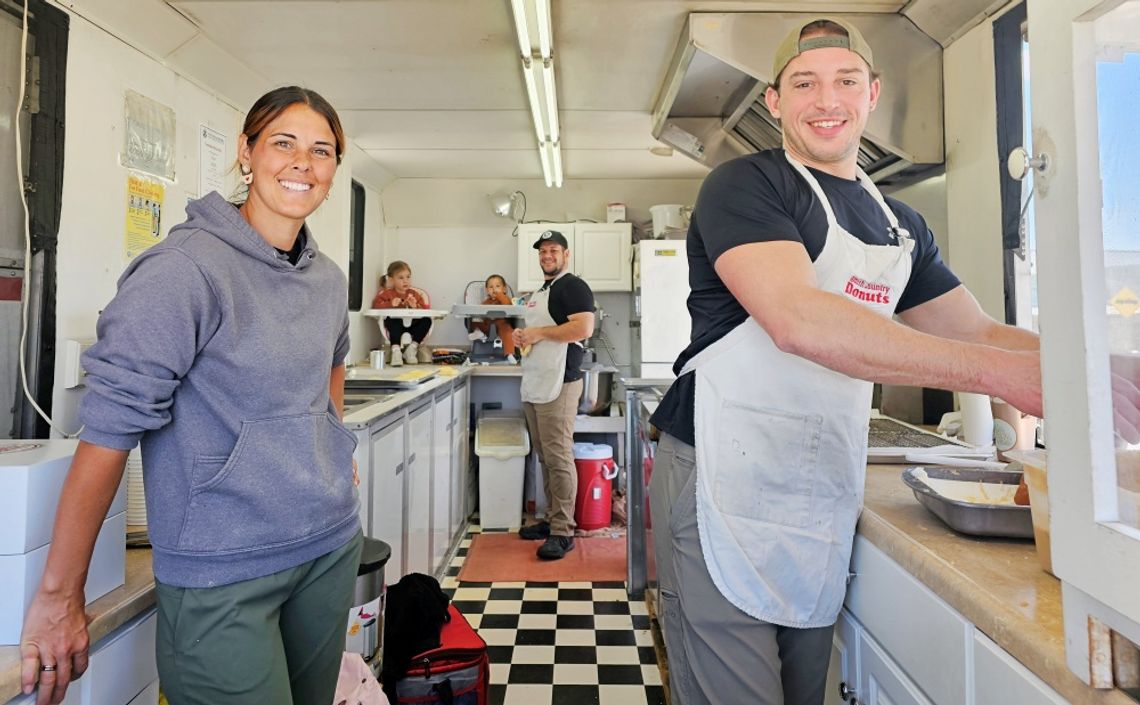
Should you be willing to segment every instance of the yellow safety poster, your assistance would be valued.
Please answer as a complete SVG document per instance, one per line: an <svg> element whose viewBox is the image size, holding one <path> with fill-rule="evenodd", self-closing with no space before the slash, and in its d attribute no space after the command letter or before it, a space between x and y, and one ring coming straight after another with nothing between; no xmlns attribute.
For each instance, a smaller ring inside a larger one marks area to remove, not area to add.
<svg viewBox="0 0 1140 705"><path fill-rule="evenodd" d="M159 241L161 217L164 198L164 188L161 183L130 175L128 179L125 246L127 260L132 259Z"/></svg>

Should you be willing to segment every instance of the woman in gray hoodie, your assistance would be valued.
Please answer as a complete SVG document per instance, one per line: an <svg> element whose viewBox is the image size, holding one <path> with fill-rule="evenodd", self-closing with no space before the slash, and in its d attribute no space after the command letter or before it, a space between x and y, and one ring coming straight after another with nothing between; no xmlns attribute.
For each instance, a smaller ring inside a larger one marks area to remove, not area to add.
<svg viewBox="0 0 1140 705"><path fill-rule="evenodd" d="M121 479L128 451L141 442L158 606L157 658L163 689L172 705L257 703L327 705L333 697L362 538L352 457L356 440L339 419L348 346L347 285L342 271L319 250L304 221L327 197L346 142L337 113L319 94L299 87L283 87L261 96L245 119L237 156L247 196L235 205L214 192L187 205L188 220L132 262L121 277L117 294L98 319L98 341L84 356L87 390L79 411L85 427L59 504L47 568L24 625L21 647L25 693L39 683L40 703L61 701L68 684L87 668L89 639L84 613L84 583L97 531Z"/></svg>

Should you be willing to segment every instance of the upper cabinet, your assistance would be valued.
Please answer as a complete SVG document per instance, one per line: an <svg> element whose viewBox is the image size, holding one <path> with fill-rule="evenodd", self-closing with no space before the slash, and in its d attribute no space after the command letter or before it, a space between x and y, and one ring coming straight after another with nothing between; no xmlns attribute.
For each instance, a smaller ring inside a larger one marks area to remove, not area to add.
<svg viewBox="0 0 1140 705"><path fill-rule="evenodd" d="M632 291L632 227L630 223L529 223L519 225L518 243L518 278L514 288L516 292L533 291L541 288L544 279L533 244L545 230L555 230L562 233L568 241L571 255L569 270L584 280L596 292Z"/></svg>

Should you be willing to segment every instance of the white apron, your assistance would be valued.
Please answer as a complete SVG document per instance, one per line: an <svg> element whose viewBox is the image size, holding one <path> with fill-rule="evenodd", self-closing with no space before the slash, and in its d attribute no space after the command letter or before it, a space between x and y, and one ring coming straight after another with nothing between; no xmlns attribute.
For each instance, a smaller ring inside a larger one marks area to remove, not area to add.
<svg viewBox="0 0 1140 705"><path fill-rule="evenodd" d="M714 583L727 600L756 619L803 629L834 624L844 598L855 525L862 506L872 383L855 379L779 349L752 317L690 360L682 372L695 374L695 429L697 472L697 511L702 553ZM910 276L913 242L862 169L858 173L860 182L882 208L900 243L888 246L868 245L840 227L819 183L806 168L788 156L788 160L810 186L826 212L828 228L824 247L813 265L820 289L849 298L884 316L891 316Z"/></svg>
<svg viewBox="0 0 1140 705"><path fill-rule="evenodd" d="M560 395L566 369L567 343L547 340L543 340L533 344L528 354L522 358L522 367L521 398L523 402L539 404L551 402ZM568 272L564 271L543 288L533 293L528 301L524 318L526 327L553 326L557 325L549 312L549 296L554 283Z"/></svg>

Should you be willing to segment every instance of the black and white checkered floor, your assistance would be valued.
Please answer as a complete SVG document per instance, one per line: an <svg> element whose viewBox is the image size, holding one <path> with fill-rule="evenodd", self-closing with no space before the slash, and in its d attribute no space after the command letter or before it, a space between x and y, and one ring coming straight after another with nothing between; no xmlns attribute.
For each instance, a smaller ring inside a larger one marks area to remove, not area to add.
<svg viewBox="0 0 1140 705"><path fill-rule="evenodd" d="M491 705L664 705L665 700L645 603L629 600L622 582L571 582L549 583L513 582L460 582L457 577L469 550L473 534L481 532L478 526L472 526L448 569L441 585L488 645L491 664Z"/></svg>

